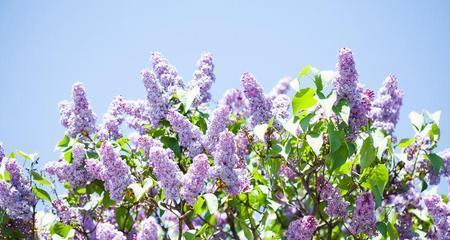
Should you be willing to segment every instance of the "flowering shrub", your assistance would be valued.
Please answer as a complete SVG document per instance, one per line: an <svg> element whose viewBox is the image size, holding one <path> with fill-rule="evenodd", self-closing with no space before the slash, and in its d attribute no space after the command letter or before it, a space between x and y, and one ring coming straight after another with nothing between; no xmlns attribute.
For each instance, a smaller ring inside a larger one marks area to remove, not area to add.
<svg viewBox="0 0 450 240"><path fill-rule="evenodd" d="M114 97L102 121L98 120L89 103L86 90L81 83L74 84L71 101L64 101L59 105L62 126L66 128L65 135L55 148L62 153L60 159L46 164L42 171L36 169L37 156L19 151L7 155L0 144L0 235L7 239L135 239L139 240L166 239L283 239L293 240L314 239L450 239L450 209L447 196L434 194L431 186L439 183L441 176L450 177L450 150L435 152L440 135L439 124L440 113L410 113L415 134L412 138L398 139L394 134L402 103L403 94L394 75L388 76L377 94L360 84L352 51L345 48L339 51L337 71L320 71L309 66L304 68L295 79L283 78L268 95L251 73L244 73L241 79L242 88L228 90L215 105L209 91L215 80L213 57L208 53L201 56L191 81L185 84L174 66L160 53L153 53L151 67L142 71L141 77L148 96L143 100L128 100L121 96ZM312 80L311 87L300 88L299 84ZM18 158L24 158L24 169L18 162ZM290 89L295 91L292 98L288 96Z"/></svg>

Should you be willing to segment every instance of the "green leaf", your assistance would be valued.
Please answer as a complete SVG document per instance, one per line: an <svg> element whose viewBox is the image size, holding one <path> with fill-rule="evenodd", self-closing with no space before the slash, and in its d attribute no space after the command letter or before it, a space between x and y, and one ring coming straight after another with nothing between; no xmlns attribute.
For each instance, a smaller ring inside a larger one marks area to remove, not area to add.
<svg viewBox="0 0 450 240"><path fill-rule="evenodd" d="M218 201L217 197L213 194L209 193L205 194L204 193L203 197L205 200L210 213L213 214L217 213L218 209Z"/></svg>
<svg viewBox="0 0 450 240"><path fill-rule="evenodd" d="M18 155L23 157L24 159L29 160L33 160L33 156L30 154L28 154L19 150L16 150L16 152Z"/></svg>
<svg viewBox="0 0 450 240"><path fill-rule="evenodd" d="M390 239L393 240L397 240L398 238L398 232L394 225L392 223L388 223L387 228L387 230L389 234Z"/></svg>
<svg viewBox="0 0 450 240"><path fill-rule="evenodd" d="M204 198L198 197L196 202L193 207L194 208L194 212L198 215L202 214L203 212L203 205L205 202Z"/></svg>
<svg viewBox="0 0 450 240"><path fill-rule="evenodd" d="M419 114L419 113L412 111L409 115L410 120L414 127L415 126L418 130L422 129L424 122L425 122L423 114Z"/></svg>
<svg viewBox="0 0 450 240"><path fill-rule="evenodd" d="M35 186L33 186L32 189L33 193L39 198L49 202L52 202L50 195L44 190Z"/></svg>
<svg viewBox="0 0 450 240"><path fill-rule="evenodd" d="M377 228L378 231L382 234L384 238L387 238L387 227L385 223L381 222L377 222L376 224Z"/></svg>
<svg viewBox="0 0 450 240"><path fill-rule="evenodd" d="M177 91L177 96L179 97L180 101L184 106L185 108L185 112L187 112L191 107L195 99L200 92L199 86L198 88L197 86L187 91L184 90L180 88Z"/></svg>
<svg viewBox="0 0 450 240"><path fill-rule="evenodd" d="M72 230L72 227L68 225L62 223L58 221L57 220L50 228L50 232L51 234L55 234L59 235L59 236L64 238L68 237L69 232Z"/></svg>
<svg viewBox="0 0 450 240"><path fill-rule="evenodd" d="M133 191L135 203L141 200L144 195L148 192L153 185L153 180L150 178L146 178L143 182L143 186L139 183L133 183L128 186L128 188L129 188Z"/></svg>
<svg viewBox="0 0 450 240"><path fill-rule="evenodd" d="M65 135L57 144L56 147L61 148L67 147L69 145L70 139L69 137Z"/></svg>
<svg viewBox="0 0 450 240"><path fill-rule="evenodd" d="M320 75L322 80L322 83L326 86L331 84L337 76L337 72L335 71L325 70L327 71L320 71Z"/></svg>
<svg viewBox="0 0 450 240"><path fill-rule="evenodd" d="M415 138L410 138L406 139L401 139L399 143L396 145L401 148L405 148L407 147L415 141Z"/></svg>
<svg viewBox="0 0 450 240"><path fill-rule="evenodd" d="M116 218L117 223L119 227L119 230L126 231L130 230L132 228L133 224L133 218L126 207L120 207L115 210Z"/></svg>
<svg viewBox="0 0 450 240"><path fill-rule="evenodd" d="M372 164L376 157L376 150L374 147L374 145L373 140L371 136L368 136L364 141L360 151L360 163L362 170L368 167Z"/></svg>
<svg viewBox="0 0 450 240"><path fill-rule="evenodd" d="M264 141L265 139L265 135L267 131L269 125L267 124L262 124L255 126L253 131L255 135L256 135L259 140Z"/></svg>
<svg viewBox="0 0 450 240"><path fill-rule="evenodd" d="M366 168L361 176L362 179L364 179L362 186L366 188L371 189L373 194L374 194L375 200L377 200L377 205L378 207L381 202L384 190L389 178L389 172L385 165L383 164L379 164L372 168Z"/></svg>
<svg viewBox="0 0 450 240"><path fill-rule="evenodd" d="M309 65L307 65L303 68L302 69L297 76L297 78L298 80L305 76L310 72L311 68L311 66Z"/></svg>
<svg viewBox="0 0 450 240"><path fill-rule="evenodd" d="M296 93L292 100L292 104L293 114L295 115L301 110L305 110L313 106L317 103L317 99L315 97L315 91L311 88L304 88L306 89L302 89Z"/></svg>
<svg viewBox="0 0 450 240"><path fill-rule="evenodd" d="M33 181L34 181L40 184L48 186L51 186L51 183L45 178L35 171L31 171L31 173L33 177Z"/></svg>
<svg viewBox="0 0 450 240"><path fill-rule="evenodd" d="M183 235L184 239L187 240L194 240L195 238L195 230L189 230L183 233Z"/></svg>
<svg viewBox="0 0 450 240"><path fill-rule="evenodd" d="M443 159L438 155L434 153L428 155L428 159L430 160L433 170L436 175L439 175L440 170L443 164Z"/></svg>
<svg viewBox="0 0 450 240"><path fill-rule="evenodd" d="M331 171L332 172L342 166L346 161L349 155L349 152L348 147L346 143L342 144L338 150L331 152L327 160L327 164L329 168Z"/></svg>
<svg viewBox="0 0 450 240"><path fill-rule="evenodd" d="M323 144L323 135L321 134L315 137L311 137L313 136L307 135L306 138L307 142L316 155L317 156L321 155L320 154L320 151Z"/></svg>
<svg viewBox="0 0 450 240"><path fill-rule="evenodd" d="M319 103L324 111L326 117L329 118L333 116L333 107L336 102L337 98L337 96L335 92L333 91L329 97L324 99L319 99Z"/></svg>
<svg viewBox="0 0 450 240"><path fill-rule="evenodd" d="M328 127L328 135L330 143L331 148L331 152L334 152L338 150L341 146L343 142L343 134L337 131L335 131L334 126L335 125L331 122L329 122Z"/></svg>
<svg viewBox="0 0 450 240"><path fill-rule="evenodd" d="M167 136L163 136L162 138L161 136L161 141L165 147L166 147L170 149L174 152L175 156L177 156L178 159L181 159L182 155L181 150L181 148L176 138Z"/></svg>

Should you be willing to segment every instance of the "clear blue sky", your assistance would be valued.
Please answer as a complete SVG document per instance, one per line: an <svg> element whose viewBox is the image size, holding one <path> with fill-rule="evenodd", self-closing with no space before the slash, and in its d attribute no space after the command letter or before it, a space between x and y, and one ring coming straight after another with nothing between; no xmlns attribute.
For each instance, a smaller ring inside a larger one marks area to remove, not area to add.
<svg viewBox="0 0 450 240"><path fill-rule="evenodd" d="M64 130L59 124L58 101L69 98L72 82L81 81L86 85L89 98L97 115L101 118L113 96L121 94L130 99L143 98L145 94L138 72L148 66L150 51L160 51L169 58L186 80L190 79L200 53L207 50L215 55L217 81L212 90L216 99L222 95L225 89L238 86L241 74L245 71L253 72L268 92L278 79L286 75L294 76L307 63L322 69L334 69L339 47L351 47L354 51L361 82L376 90L388 73L398 74L401 86L406 92L397 135L401 138L413 135L407 115L412 110L442 110L442 139L440 149L450 145L450 1L363 1L294 1L219 1L154 1L74 1L62 4L69 1L0 1L0 141L4 142L8 151L20 149L26 152L39 152L43 162L54 160L58 157L53 151L54 144L63 136Z"/></svg>

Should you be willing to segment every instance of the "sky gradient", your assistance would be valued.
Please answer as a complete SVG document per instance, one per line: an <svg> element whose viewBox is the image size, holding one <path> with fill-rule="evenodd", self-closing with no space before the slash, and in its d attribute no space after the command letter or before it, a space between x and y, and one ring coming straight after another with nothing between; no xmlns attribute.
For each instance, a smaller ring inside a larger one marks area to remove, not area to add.
<svg viewBox="0 0 450 240"><path fill-rule="evenodd" d="M64 130L59 124L58 101L69 98L72 82L83 81L94 110L100 120L112 98L120 94L130 99L145 98L145 90L139 77L139 71L148 66L151 51L160 51L174 64L186 81L190 80L197 60L202 52L210 51L214 54L217 80L212 89L214 99L219 99L227 88L238 87L241 74L246 71L252 72L268 91L283 76L295 76L302 67L309 64L323 70L335 69L339 47L348 47L353 50L361 81L368 87L377 90L389 72L397 75L405 95L399 126L396 132L400 139L414 135L409 123L408 112L426 109L430 111L442 110L440 150L450 145L450 106L449 102L450 78L450 1L392 1L378 1L371 3L356 1L311 1L300 3L296 1L223 1L217 4L210 1L154 1L115 1L79 1L64 4L60 1L0 1L0 141L4 142L8 152L18 149L28 152L39 152L42 163L57 159L58 155L53 150L54 144L64 135Z"/></svg>

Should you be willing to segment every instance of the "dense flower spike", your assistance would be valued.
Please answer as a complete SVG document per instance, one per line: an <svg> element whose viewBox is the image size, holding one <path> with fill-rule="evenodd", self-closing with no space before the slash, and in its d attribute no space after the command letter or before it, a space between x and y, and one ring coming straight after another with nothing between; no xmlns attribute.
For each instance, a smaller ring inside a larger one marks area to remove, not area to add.
<svg viewBox="0 0 450 240"><path fill-rule="evenodd" d="M162 87L165 96L168 97L174 93L175 93L177 88L183 86L182 80L177 71L175 67L169 64L169 62L162 54L154 51L151 55L152 63L153 70Z"/></svg>
<svg viewBox="0 0 450 240"><path fill-rule="evenodd" d="M61 118L61 122L63 127L67 128L67 135L74 138L79 134L87 134L94 133L96 129L95 127L96 117L91 108L86 95L84 87L80 82L73 84L72 94L72 98L73 102L62 101L59 105Z"/></svg>
<svg viewBox="0 0 450 240"><path fill-rule="evenodd" d="M52 202L53 207L54 207L61 222L65 224L69 224L73 221L77 221L79 217L79 213L78 213L77 209L71 208L67 202L66 200L61 199L57 199Z"/></svg>
<svg viewBox="0 0 450 240"><path fill-rule="evenodd" d="M243 92L238 89L230 89L226 91L224 95L220 101L220 105L225 106L227 106L230 110L230 112L236 115L242 115L244 114L244 110L247 108L248 102Z"/></svg>
<svg viewBox="0 0 450 240"><path fill-rule="evenodd" d="M194 157L203 152L203 147L201 143L202 135L198 127L189 122L189 120L181 114L175 111L169 111L166 117L170 123L173 129L178 135L180 145L188 150L190 157Z"/></svg>
<svg viewBox="0 0 450 240"><path fill-rule="evenodd" d="M104 142L100 150L100 153L103 167L100 174L102 179L105 183L105 188L109 193L112 200L119 202L122 200L124 191L133 181L130 174L129 168L124 161L122 161L113 148L108 142Z"/></svg>
<svg viewBox="0 0 450 240"><path fill-rule="evenodd" d="M435 239L448 239L448 236L450 236L450 223L448 217L450 213L449 209L446 204L442 202L440 197L436 195L433 195L424 199L424 201L429 213L433 216L434 230L431 234L437 238Z"/></svg>
<svg viewBox="0 0 450 240"><path fill-rule="evenodd" d="M275 118L274 125L275 129L281 130L282 128L282 123L283 123L288 120L290 115L289 110L291 100L287 95L281 94L279 94L274 98L273 103L272 113Z"/></svg>
<svg viewBox="0 0 450 240"><path fill-rule="evenodd" d="M332 186L329 182L326 181L324 177L319 177L317 181L318 181L317 191L319 192L320 196L320 198L324 200L327 204L326 208L325 209L326 213L332 218L345 218L347 214L347 211L348 203L344 201L338 190Z"/></svg>
<svg viewBox="0 0 450 240"><path fill-rule="evenodd" d="M137 235L137 240L157 240L158 238L158 233L157 235L158 229L158 227L153 217L149 217L141 222L140 227L140 229Z"/></svg>
<svg viewBox="0 0 450 240"><path fill-rule="evenodd" d="M184 178L184 182L183 187L181 192L181 196L187 203L191 205L195 204L198 195L202 193L204 189L205 185L205 181L208 177L209 165L208 157L205 154L201 154L196 156L193 160L193 162Z"/></svg>
<svg viewBox="0 0 450 240"><path fill-rule="evenodd" d="M105 140L109 138L113 139L117 139L123 136L119 128L119 126L123 123L124 119L123 115L126 110L126 103L125 99L121 96L116 96L111 102L107 113L103 117L103 125L99 132L99 139Z"/></svg>
<svg viewBox="0 0 450 240"><path fill-rule="evenodd" d="M241 84L244 90L243 91L245 95L249 102L249 113L251 117L251 125L255 126L259 124L267 123L272 116L271 112L272 104L271 99L265 96L262 88L256 80L254 76L249 73L244 73L241 79Z"/></svg>
<svg viewBox="0 0 450 240"><path fill-rule="evenodd" d="M148 113L150 118L151 124L156 127L158 127L160 122L165 116L168 110L168 106L165 99L164 99L162 91L160 86L156 80L155 74L147 70L143 70L141 73L144 85L147 91L147 100L150 108Z"/></svg>
<svg viewBox="0 0 450 240"><path fill-rule="evenodd" d="M315 231L318 226L317 220L313 216L309 215L310 216L305 216L302 218L294 221L289 224L289 228L288 229L285 233L285 237L289 240L310 240L312 237Z"/></svg>
<svg viewBox="0 0 450 240"><path fill-rule="evenodd" d="M165 190L167 199L174 199L179 196L179 194L182 184L182 179L183 175L178 166L173 160L173 154L170 150L166 150L160 147L152 147L149 153L149 157L154 164L154 173L158 181L161 188Z"/></svg>
<svg viewBox="0 0 450 240"><path fill-rule="evenodd" d="M1 164L4 157L5 156L4 151L3 145L0 141L0 164Z"/></svg>
<svg viewBox="0 0 450 240"><path fill-rule="evenodd" d="M281 79L280 79L276 86L272 89L269 95L273 97L275 97L278 95L283 94L287 94L290 89L290 85L291 81L292 81L290 77L286 77Z"/></svg>
<svg viewBox="0 0 450 240"><path fill-rule="evenodd" d="M250 143L247 130L242 129L235 135L234 139L236 147L236 154L238 158L237 168L245 168L246 166L246 159L249 152L249 147Z"/></svg>
<svg viewBox="0 0 450 240"><path fill-rule="evenodd" d="M217 108L214 111L209 119L207 131L203 141L205 146L208 151L213 152L216 144L217 144L219 138L219 134L224 130L225 130L230 121L229 120L229 115L230 111L228 107L223 105L222 105Z"/></svg>
<svg viewBox="0 0 450 240"><path fill-rule="evenodd" d="M413 239L417 236L416 235L413 231L412 227L413 225L412 221L412 217L410 213L406 213L404 214L400 214L398 217L398 221L396 225L396 228L398 232L398 235L399 239Z"/></svg>
<svg viewBox="0 0 450 240"><path fill-rule="evenodd" d="M194 73L193 80L189 84L189 88L199 87L200 93L196 98L194 104L197 106L209 102L211 99L211 94L209 91L212 85L215 81L214 66L213 61L213 57L211 53L206 53L202 55L197 64L197 68Z"/></svg>
<svg viewBox="0 0 450 240"><path fill-rule="evenodd" d="M362 192L356 201L356 206L353 215L351 227L350 231L354 234L358 234L363 233L369 236L376 236L376 221L374 213L375 209L375 203L372 194L369 192Z"/></svg>
<svg viewBox="0 0 450 240"><path fill-rule="evenodd" d="M402 104L403 95L404 95L403 91L399 90L398 86L398 82L397 78L393 75L389 75L385 80L383 84L378 93L378 95L374 102L370 115L373 122L373 127L384 129L388 134L392 134L394 130L399 119L400 112L400 108Z"/></svg>
<svg viewBox="0 0 450 240"><path fill-rule="evenodd" d="M124 234L118 230L117 230L115 226L109 223L99 223L96 228L96 239L101 240L126 240L126 238Z"/></svg>

